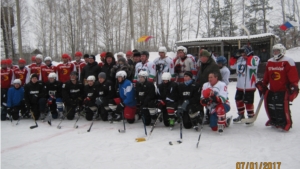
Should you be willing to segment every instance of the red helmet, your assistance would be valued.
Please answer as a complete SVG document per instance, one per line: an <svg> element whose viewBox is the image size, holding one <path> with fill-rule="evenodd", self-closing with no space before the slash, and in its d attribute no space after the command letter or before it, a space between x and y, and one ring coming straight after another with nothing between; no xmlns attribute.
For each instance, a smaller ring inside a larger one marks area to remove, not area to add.
<svg viewBox="0 0 300 169"><path fill-rule="evenodd" d="M82 52L78 51L75 53L75 57L76 56L82 57L83 56Z"/></svg>
<svg viewBox="0 0 300 169"><path fill-rule="evenodd" d="M7 64L7 60L6 59L2 59L4 60L1 60L1 65L3 65Z"/></svg>
<svg viewBox="0 0 300 169"><path fill-rule="evenodd" d="M62 58L67 59L69 59L70 56L68 54L64 53L63 55L62 53Z"/></svg>
<svg viewBox="0 0 300 169"><path fill-rule="evenodd" d="M20 64L26 64L26 60L25 60L21 58L20 58L18 62Z"/></svg>
<svg viewBox="0 0 300 169"><path fill-rule="evenodd" d="M35 61L36 57L37 56L32 56L31 59L31 61Z"/></svg>
<svg viewBox="0 0 300 169"><path fill-rule="evenodd" d="M8 65L11 65L12 63L12 59L7 59L6 61Z"/></svg>
<svg viewBox="0 0 300 169"><path fill-rule="evenodd" d="M214 91L210 88L206 88L208 89L203 90L203 96L204 98L208 98L214 95Z"/></svg>
<svg viewBox="0 0 300 169"><path fill-rule="evenodd" d="M103 52L100 54L101 58L107 57L106 56L106 52Z"/></svg>

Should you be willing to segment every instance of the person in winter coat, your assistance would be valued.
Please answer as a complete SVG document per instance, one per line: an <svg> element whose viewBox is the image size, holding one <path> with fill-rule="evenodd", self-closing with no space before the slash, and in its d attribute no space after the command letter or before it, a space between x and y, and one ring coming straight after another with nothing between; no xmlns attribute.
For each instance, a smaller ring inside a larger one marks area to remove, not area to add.
<svg viewBox="0 0 300 169"><path fill-rule="evenodd" d="M24 95L26 107L29 111L30 109L31 115L35 118L33 119L38 120L40 117L41 111L43 111L42 107L39 105L43 104L41 102L41 98L44 98L46 95L45 91L46 87L42 81L38 81L39 76L36 74L32 74L31 77L31 79L29 83L25 85L24 89L25 91Z"/></svg>
<svg viewBox="0 0 300 169"><path fill-rule="evenodd" d="M117 71L116 77L118 81L119 85L119 92L120 98L114 100L117 105L117 109L116 112L119 112L118 117L115 118L120 120L120 117L123 110L123 115L124 119L126 119L128 123L134 123L135 119L136 107L135 93L135 89L132 82L130 80L126 79L127 75L125 71L119 71L118 73Z"/></svg>
<svg viewBox="0 0 300 169"><path fill-rule="evenodd" d="M7 97L7 108L8 114L10 114L13 120L18 120L19 118L19 112L21 111L22 116L25 117L23 116L29 117L29 115L26 111L24 96L24 89L21 85L22 83L20 79L15 79L13 82L13 87L12 87L8 90Z"/></svg>
<svg viewBox="0 0 300 169"><path fill-rule="evenodd" d="M80 76L81 80L81 82L85 85L87 84L86 80L88 76L94 75L92 76L97 77L98 77L98 75L101 71L101 66L100 68L97 62L95 62L95 57L94 55L90 55L89 58L89 62L83 69Z"/></svg>
<svg viewBox="0 0 300 169"><path fill-rule="evenodd" d="M106 52L106 56L104 62L104 66L103 64L101 72L104 72L106 76L106 79L111 81L114 85L116 80L115 78L115 75L113 74L111 74L113 68L116 64L115 58L114 57L112 53L110 52Z"/></svg>
<svg viewBox="0 0 300 169"><path fill-rule="evenodd" d="M93 120L95 114L97 110L97 106L95 102L96 101L97 93L96 87L94 83L95 83L96 78L93 76L88 76L87 81L88 85L85 86L84 91L84 98L83 105L85 106L86 114L86 120L90 121Z"/></svg>
<svg viewBox="0 0 300 169"><path fill-rule="evenodd" d="M137 102L140 106L139 108L140 112L140 116L141 115L143 119L143 123L146 125L150 125L151 121L154 123L157 117L156 110L156 98L155 87L153 83L147 81L148 75L147 71L140 71L138 75L138 81L136 84L136 96Z"/></svg>

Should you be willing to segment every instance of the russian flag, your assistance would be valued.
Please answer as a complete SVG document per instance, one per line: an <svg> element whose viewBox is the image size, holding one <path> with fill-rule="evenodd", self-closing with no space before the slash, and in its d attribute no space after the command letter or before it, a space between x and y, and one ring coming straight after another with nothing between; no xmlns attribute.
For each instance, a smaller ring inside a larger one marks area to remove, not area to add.
<svg viewBox="0 0 300 169"><path fill-rule="evenodd" d="M297 22L292 21L288 21L286 22L280 26L280 29L284 31L285 31L290 28L297 26Z"/></svg>

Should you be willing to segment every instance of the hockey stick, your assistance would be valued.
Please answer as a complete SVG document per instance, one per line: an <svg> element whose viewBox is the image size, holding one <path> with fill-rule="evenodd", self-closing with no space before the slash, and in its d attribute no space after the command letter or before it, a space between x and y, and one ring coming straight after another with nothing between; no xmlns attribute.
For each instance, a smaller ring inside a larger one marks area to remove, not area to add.
<svg viewBox="0 0 300 169"><path fill-rule="evenodd" d="M60 125L65 118L64 116L62 117L61 118L60 122L57 127L59 129L61 129L61 126Z"/></svg>
<svg viewBox="0 0 300 169"><path fill-rule="evenodd" d="M122 114L123 126L124 126L124 130L119 129L119 131L118 129L119 133L125 133L126 132L125 123L124 112L124 110Z"/></svg>
<svg viewBox="0 0 300 169"><path fill-rule="evenodd" d="M86 131L89 132L90 132L93 125L93 123L97 114L97 111L94 116L93 114L93 117L92 122L88 130Z"/></svg>
<svg viewBox="0 0 300 169"><path fill-rule="evenodd" d="M157 122L159 119L161 115L161 113L160 113L157 118L155 122L152 126L149 134L146 140L146 138L136 138L135 140L138 142L140 142L144 141L149 140L153 131L155 127Z"/></svg>
<svg viewBox="0 0 300 169"><path fill-rule="evenodd" d="M198 140L196 146L197 149L198 147L200 140L203 129L204 122L205 118L205 113L202 120L202 122L199 135Z"/></svg>
<svg viewBox="0 0 300 169"><path fill-rule="evenodd" d="M183 111L181 106L179 106L177 111L179 111L180 116L179 114L180 120L180 139L175 142L171 141L170 140L169 145L180 144L182 143L182 125L183 127L182 121L183 121L182 117Z"/></svg>
<svg viewBox="0 0 300 169"><path fill-rule="evenodd" d="M76 125L78 121L80 118L80 113L79 115L80 111L79 113L79 107L77 107L78 113L77 111L78 115L78 116L74 124L74 128L76 128L76 129L80 126ZM84 111L83 109L82 113Z"/></svg>
<svg viewBox="0 0 300 169"><path fill-rule="evenodd" d="M35 118L33 111L30 110L32 117L33 118L36 125L34 126L30 126L30 129L33 129L38 127L38 125Z"/></svg>
<svg viewBox="0 0 300 169"><path fill-rule="evenodd" d="M144 126L145 135L147 136L147 131L145 121L145 116L143 112L142 117L142 118Z"/></svg>
<svg viewBox="0 0 300 169"><path fill-rule="evenodd" d="M48 121L47 121L50 126L52 125L51 122L51 117L52 119L50 107L48 107L48 112L47 117L48 115Z"/></svg>
<svg viewBox="0 0 300 169"><path fill-rule="evenodd" d="M240 121L243 123L251 123L255 122L260 111L260 109L262 105L262 103L264 99L264 95L262 94L257 108L255 112L255 116L254 114L253 118L243 119Z"/></svg>

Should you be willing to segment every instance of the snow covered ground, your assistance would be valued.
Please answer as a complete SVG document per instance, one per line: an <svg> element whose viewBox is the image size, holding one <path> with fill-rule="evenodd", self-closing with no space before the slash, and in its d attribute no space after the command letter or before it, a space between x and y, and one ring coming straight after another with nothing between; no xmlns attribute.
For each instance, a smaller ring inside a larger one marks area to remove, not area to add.
<svg viewBox="0 0 300 169"><path fill-rule="evenodd" d="M258 167L261 162L281 162L281 169L296 168L300 167L300 153L299 149L300 131L300 115L299 111L300 107L300 97L298 97L291 106L291 110L294 122L293 127L289 132L284 132L277 129L265 126L267 117L263 106L257 120L253 126L247 126L243 124L233 124L228 128L226 128L223 135L213 132L208 126L204 126L198 150L196 146L199 133L191 129L187 130L183 129L183 144L169 146L168 141L175 141L179 139L179 124L171 131L162 124L164 123L159 123L153 132L151 138L144 142L135 142L135 138L145 135L141 120L131 125L126 124L126 133L119 133L117 129L122 129L122 123L117 123L111 124L107 122L99 121L95 122L90 133L86 132L89 127L90 123L84 119L79 119L79 129L72 128L75 121L63 121L61 130L56 128L60 120L53 120L51 126L38 120L39 127L35 129L28 129L35 123L30 119L21 120L18 126L11 125L10 121L1 122L1 167L4 169L17 169L22 168L39 169L43 168L52 169L122 168L123 169L127 168L138 169L145 168L164 169L169 168L173 169L178 168L224 169L236 169L236 162L258 162ZM229 94L232 108L228 115L236 116L236 110L234 102L235 88L236 82L231 82L229 86ZM255 105L258 104L259 96L256 92L255 99ZM147 127L149 133L150 127Z"/></svg>

